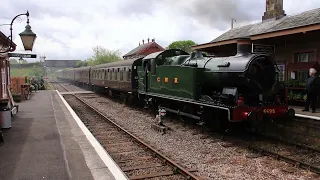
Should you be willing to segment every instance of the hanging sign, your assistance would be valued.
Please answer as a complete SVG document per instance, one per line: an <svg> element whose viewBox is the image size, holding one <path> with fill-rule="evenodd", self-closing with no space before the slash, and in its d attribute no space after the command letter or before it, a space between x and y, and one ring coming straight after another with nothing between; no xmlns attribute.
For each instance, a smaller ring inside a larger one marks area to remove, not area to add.
<svg viewBox="0 0 320 180"><path fill-rule="evenodd" d="M15 57L30 58L37 58L37 55L35 54L28 54L14 53L8 53L9 57Z"/></svg>

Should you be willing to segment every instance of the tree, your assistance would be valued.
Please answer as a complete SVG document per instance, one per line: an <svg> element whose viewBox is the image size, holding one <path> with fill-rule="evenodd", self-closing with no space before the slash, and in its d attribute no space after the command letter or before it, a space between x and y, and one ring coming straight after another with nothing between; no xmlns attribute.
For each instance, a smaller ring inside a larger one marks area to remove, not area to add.
<svg viewBox="0 0 320 180"><path fill-rule="evenodd" d="M18 60L17 59L13 59L13 58L9 60L10 62L10 64L18 64Z"/></svg>
<svg viewBox="0 0 320 180"><path fill-rule="evenodd" d="M27 64L28 62L24 59L21 60L21 63L19 59L11 58L10 58L9 62L10 60L10 64L21 64L19 63L23 64Z"/></svg>
<svg viewBox="0 0 320 180"><path fill-rule="evenodd" d="M76 67L84 67L88 65L88 62L85 60L81 61L79 61L76 63Z"/></svg>
<svg viewBox="0 0 320 180"><path fill-rule="evenodd" d="M185 51L189 53L191 53L192 50L191 49L192 46L197 45L194 41L190 40L183 40L181 41L176 41L171 43L168 47L168 49L180 49Z"/></svg>
<svg viewBox="0 0 320 180"><path fill-rule="evenodd" d="M122 59L121 56L121 54L119 50L114 51L112 50L108 50L100 46L97 46L93 48L94 53L95 54L86 60L88 66L101 64L108 63L118 61Z"/></svg>

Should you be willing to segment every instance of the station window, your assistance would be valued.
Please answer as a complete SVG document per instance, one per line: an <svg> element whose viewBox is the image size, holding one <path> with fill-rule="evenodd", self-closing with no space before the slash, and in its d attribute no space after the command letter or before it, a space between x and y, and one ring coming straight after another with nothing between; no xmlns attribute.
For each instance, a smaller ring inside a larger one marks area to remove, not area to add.
<svg viewBox="0 0 320 180"><path fill-rule="evenodd" d="M299 81L304 81L308 78L309 74L309 70L305 70L307 71L296 71L296 79Z"/></svg>
<svg viewBox="0 0 320 180"><path fill-rule="evenodd" d="M307 52L305 53L297 53L295 56L295 62L313 62L314 60L314 52Z"/></svg>

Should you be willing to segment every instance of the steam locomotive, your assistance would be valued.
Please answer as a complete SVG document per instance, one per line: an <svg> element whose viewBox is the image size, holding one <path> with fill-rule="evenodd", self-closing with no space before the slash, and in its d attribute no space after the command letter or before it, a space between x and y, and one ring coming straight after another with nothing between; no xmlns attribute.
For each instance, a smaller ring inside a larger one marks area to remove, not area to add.
<svg viewBox="0 0 320 180"><path fill-rule="evenodd" d="M295 116L295 111L287 106L278 96L278 69L271 55L261 53L255 54L250 52L251 44L241 43L237 43L237 55L226 57L210 57L198 51L190 54L184 51L177 49L172 49L153 53L143 58L137 58L109 63L95 66L70 69L66 69L60 72L58 78L69 81L81 86L86 86L97 91L107 92L112 96L119 95L131 102L143 102L147 108L161 108L166 110L166 111L179 114L183 120L191 120L221 129L238 122L247 122L254 124L268 119L277 120L291 118Z"/></svg>

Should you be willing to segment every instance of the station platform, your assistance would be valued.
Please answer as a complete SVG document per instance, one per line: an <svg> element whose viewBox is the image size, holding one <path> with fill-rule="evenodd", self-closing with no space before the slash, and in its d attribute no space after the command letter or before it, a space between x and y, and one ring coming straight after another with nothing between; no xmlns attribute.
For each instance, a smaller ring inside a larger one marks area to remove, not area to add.
<svg viewBox="0 0 320 180"><path fill-rule="evenodd" d="M81 121L79 118L58 92L53 90L47 90L34 93L30 100L19 103L19 111L12 119L12 127L9 129L3 129L4 139L5 143L0 148L0 180L22 180L47 179L58 180L71 179L98 180L128 179L113 161L107 153Z"/></svg>
<svg viewBox="0 0 320 180"><path fill-rule="evenodd" d="M311 108L309 112L301 111L305 108L301 106L289 106L289 108L293 108L295 111L297 117L310 118L308 119L320 120L320 109L316 109L316 112L314 113L311 112Z"/></svg>

